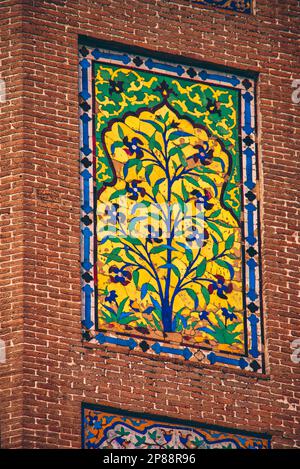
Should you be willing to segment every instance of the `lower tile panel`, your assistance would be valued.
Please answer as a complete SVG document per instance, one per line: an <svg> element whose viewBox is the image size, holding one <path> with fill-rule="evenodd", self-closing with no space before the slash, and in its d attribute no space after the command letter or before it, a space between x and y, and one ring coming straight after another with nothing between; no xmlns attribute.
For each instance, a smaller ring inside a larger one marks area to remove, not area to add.
<svg viewBox="0 0 300 469"><path fill-rule="evenodd" d="M82 443L84 449L219 449L266 449L270 448L271 441L268 435L255 434L218 427L207 426L199 423L146 414L141 414L90 404L82 404Z"/></svg>

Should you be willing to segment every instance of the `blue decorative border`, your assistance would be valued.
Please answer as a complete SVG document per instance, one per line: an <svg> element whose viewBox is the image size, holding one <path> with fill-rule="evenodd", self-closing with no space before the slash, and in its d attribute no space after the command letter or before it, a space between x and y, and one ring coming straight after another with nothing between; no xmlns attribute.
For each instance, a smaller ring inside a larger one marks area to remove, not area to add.
<svg viewBox="0 0 300 469"><path fill-rule="evenodd" d="M240 91L241 101L241 146L242 156L245 247L246 321L248 341L246 345L247 353L243 356L235 354L216 353L210 349L201 348L202 356L201 363L213 365L224 365L243 370L261 373L265 372L263 321L261 289L260 247L259 230L259 211L256 112L256 81L245 72L245 74L221 71L193 63L188 64L176 63L140 55L139 60L139 69L161 72L190 79L233 88ZM121 334L97 331L95 325L95 308L97 292L95 286L95 227L94 210L95 202L94 186L95 170L93 162L93 91L92 62L97 61L137 68L137 56L130 53L122 53L94 46L81 45L79 51L79 85L81 145L81 183L82 205L81 225L82 241L81 245L82 269L83 337L88 342L101 345L119 345L130 351L142 350L155 356L168 355L199 362L195 355L195 350L191 347L171 347L159 342L146 339L129 338Z"/></svg>

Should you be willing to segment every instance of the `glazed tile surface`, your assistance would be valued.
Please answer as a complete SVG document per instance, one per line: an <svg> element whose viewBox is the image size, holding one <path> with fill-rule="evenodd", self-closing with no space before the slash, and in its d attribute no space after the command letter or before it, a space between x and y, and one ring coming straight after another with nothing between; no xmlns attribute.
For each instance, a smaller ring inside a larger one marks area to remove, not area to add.
<svg viewBox="0 0 300 469"><path fill-rule="evenodd" d="M88 449L266 449L270 448L270 441L269 437L236 432L225 429L202 426L198 424L172 419L167 419L157 416L150 416L146 418L128 412L114 411L91 405L83 405L82 426L83 448Z"/></svg>
<svg viewBox="0 0 300 469"><path fill-rule="evenodd" d="M82 46L80 50L80 92L82 211L82 265L84 317L83 322L85 340L100 345L114 344L160 356L168 354L201 363L227 365L261 373L264 368L260 291L259 204L258 200L255 110L255 80L234 74L161 61L155 59Z"/></svg>

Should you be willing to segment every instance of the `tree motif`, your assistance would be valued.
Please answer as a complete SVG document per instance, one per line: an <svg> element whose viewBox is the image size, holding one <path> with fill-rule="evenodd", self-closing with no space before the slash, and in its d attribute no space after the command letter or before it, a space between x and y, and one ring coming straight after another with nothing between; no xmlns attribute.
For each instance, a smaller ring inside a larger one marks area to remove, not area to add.
<svg viewBox="0 0 300 469"><path fill-rule="evenodd" d="M241 267L239 262L240 236L239 224L234 215L222 204L222 195L230 170L230 157L217 139L209 135L205 129L180 116L166 103L154 110L142 110L139 114L129 115L122 120L113 122L103 134L103 146L110 160L115 180L104 187L99 195L102 205L98 212L98 283L101 287L99 298L99 315L100 325L111 326L118 330L133 328L142 333L178 334L198 343L206 338L220 344L240 344L242 300L242 295L240 287Z"/></svg>

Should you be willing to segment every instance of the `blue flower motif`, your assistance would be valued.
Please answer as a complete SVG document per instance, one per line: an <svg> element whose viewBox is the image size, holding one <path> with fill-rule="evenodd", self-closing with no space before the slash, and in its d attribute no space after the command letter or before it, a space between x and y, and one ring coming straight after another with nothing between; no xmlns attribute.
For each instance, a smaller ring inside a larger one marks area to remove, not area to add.
<svg viewBox="0 0 300 469"><path fill-rule="evenodd" d="M98 416L94 416L90 415L88 416L89 424L90 426L94 426L94 424L96 424L98 420Z"/></svg>
<svg viewBox="0 0 300 469"><path fill-rule="evenodd" d="M180 431L179 433L180 437L179 435L180 442L184 445L186 445L186 444L188 441L188 435L184 436L183 435Z"/></svg>
<svg viewBox="0 0 300 469"><path fill-rule="evenodd" d="M112 291L108 292L107 296L105 297L105 301L108 301L110 303L115 302L117 297L119 296L117 295L115 290L110 290Z"/></svg>
<svg viewBox="0 0 300 469"><path fill-rule="evenodd" d="M232 320L237 319L237 316L232 312L234 311L231 311L226 308L222 308L222 314L225 318L227 320L234 321Z"/></svg>
<svg viewBox="0 0 300 469"><path fill-rule="evenodd" d="M123 140L124 145L128 148L128 150L124 150L130 155L135 155L139 159L143 157L143 151L141 147L140 146L143 142L139 139L135 137L130 141L129 140L127 136L125 136Z"/></svg>
<svg viewBox="0 0 300 469"><path fill-rule="evenodd" d="M199 319L202 320L207 320L208 322L209 318L208 320L209 312L204 310L200 312L199 315Z"/></svg>
<svg viewBox="0 0 300 469"><path fill-rule="evenodd" d="M209 201L212 197L209 191L205 189L202 193L200 190L195 189L195 190L192 191L192 195L193 195L196 197L195 201L195 205L198 204L200 204L204 206L204 209L209 210L210 210L213 208L213 204L209 203Z"/></svg>
<svg viewBox="0 0 300 469"><path fill-rule="evenodd" d="M131 195L127 196L132 200L138 200L139 196L144 197L146 193L145 189L140 187L138 187L138 185L140 181L134 180L130 183L126 182L126 191Z"/></svg>
<svg viewBox="0 0 300 469"><path fill-rule="evenodd" d="M218 281L214 281L208 286L208 290L211 295L216 289L216 291L218 296L223 299L227 299L228 298L226 294L227 293L231 293L233 289L233 286L231 282L227 285L225 285L225 279L223 276L219 275L215 275Z"/></svg>
<svg viewBox="0 0 300 469"><path fill-rule="evenodd" d="M172 440L172 435L170 434L165 433L164 437L167 444L168 443Z"/></svg>
<svg viewBox="0 0 300 469"><path fill-rule="evenodd" d="M202 145L195 145L194 148L198 151L193 156L194 161L196 164L199 160L202 165L207 165L211 164L213 156L213 149L209 149L209 147L208 142L204 142Z"/></svg>
<svg viewBox="0 0 300 469"><path fill-rule="evenodd" d="M125 285L129 284L132 278L132 274L123 267L120 268L116 266L109 267L110 279L113 283L120 283L125 286Z"/></svg>

